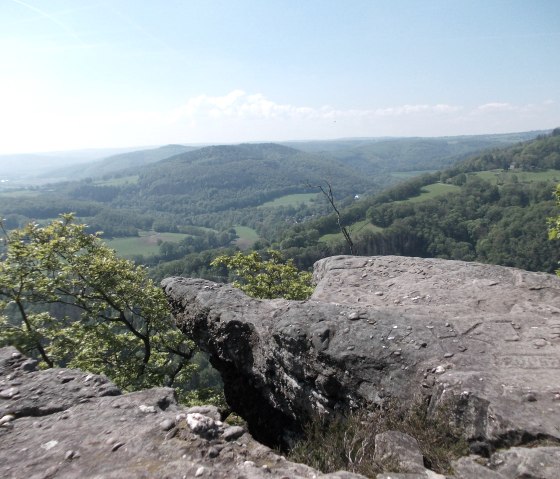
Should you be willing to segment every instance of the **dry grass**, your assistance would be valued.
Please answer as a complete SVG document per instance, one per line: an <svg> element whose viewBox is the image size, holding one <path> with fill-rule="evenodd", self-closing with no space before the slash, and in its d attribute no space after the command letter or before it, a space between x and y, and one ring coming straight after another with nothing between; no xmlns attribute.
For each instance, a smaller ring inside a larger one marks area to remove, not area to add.
<svg viewBox="0 0 560 479"><path fill-rule="evenodd" d="M353 412L344 417L339 417L329 421L324 418L317 418L306 425L305 431L306 437L292 449L289 456L290 460L307 464L326 473L341 470L345 470L361 474L368 477L373 477L382 472L399 472L397 460L382 464L374 461L375 435L390 430L396 430L410 435L418 441L427 468L443 474L451 472L451 461L468 453L468 445L452 422L453 416L450 405L439 409L435 414L428 415L426 402L419 398L411 404L403 405L395 401L387 403L383 408L372 411L365 410Z"/></svg>

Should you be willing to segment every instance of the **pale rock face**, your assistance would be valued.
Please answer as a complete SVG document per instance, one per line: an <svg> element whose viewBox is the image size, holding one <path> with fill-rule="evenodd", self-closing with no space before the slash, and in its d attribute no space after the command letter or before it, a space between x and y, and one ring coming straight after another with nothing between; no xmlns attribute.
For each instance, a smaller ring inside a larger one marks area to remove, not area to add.
<svg viewBox="0 0 560 479"><path fill-rule="evenodd" d="M453 401L469 439L478 449L493 452L497 447L521 446L536 438L560 441L560 279L552 275L497 266L455 261L388 256L372 257L337 256L318 261L314 267L315 291L309 301L263 300L252 299L232 287L197 279L169 278L162 282L179 328L209 354L212 364L221 372L229 405L247 420L252 435L268 444L288 443L301 432L301 425L316 412L329 413L365 404L380 403L392 396L406 401L418 394L430 396L432 409L444 402Z"/></svg>

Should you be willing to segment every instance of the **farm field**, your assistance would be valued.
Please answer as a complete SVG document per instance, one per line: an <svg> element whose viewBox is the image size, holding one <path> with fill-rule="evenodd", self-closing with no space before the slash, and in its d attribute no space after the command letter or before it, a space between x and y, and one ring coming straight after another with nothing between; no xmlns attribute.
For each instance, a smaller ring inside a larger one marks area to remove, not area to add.
<svg viewBox="0 0 560 479"><path fill-rule="evenodd" d="M372 224L367 220L361 220L351 225L347 228L349 232L351 237L359 233L367 231L374 232L379 232L384 229ZM343 235L339 232L340 233L332 233L324 235L319 238L319 241L327 243L343 241L344 239Z"/></svg>
<svg viewBox="0 0 560 479"><path fill-rule="evenodd" d="M551 181L560 182L560 170L549 169L545 171L530 172L517 170L510 170L506 171L500 170L491 170L468 174L471 175L475 175L484 180L496 184L507 182L511 182L513 177L516 177L518 182L522 182Z"/></svg>
<svg viewBox="0 0 560 479"><path fill-rule="evenodd" d="M259 238L258 233L253 229L248 227L242 226L233 226L239 238L235 241L235 245L242 250L249 249Z"/></svg>
<svg viewBox="0 0 560 479"><path fill-rule="evenodd" d="M409 198L405 200L396 201L395 203L413 202L415 203L425 201L439 196L448 193L457 191L461 188L459 186L443 183L436 183L422 187L421 194L417 196Z"/></svg>
<svg viewBox="0 0 560 479"><path fill-rule="evenodd" d="M116 251L119 256L126 257L131 257L137 255L150 256L159 253L159 246L161 242L178 242L190 235L179 233L159 233L152 231L142 231L139 236L131 237L117 238L106 241L107 245Z"/></svg>
<svg viewBox="0 0 560 479"><path fill-rule="evenodd" d="M263 208L285 206L297 206L297 205L310 202L317 198L317 193L304 193L300 194L294 194L283 196L274 200L264 203L258 207Z"/></svg>
<svg viewBox="0 0 560 479"><path fill-rule="evenodd" d="M9 189L11 188L2 188L0 191L0 197L16 197L14 198L23 197L33 197L37 196L42 193L37 190L33 190L22 188L21 189L15 188Z"/></svg>

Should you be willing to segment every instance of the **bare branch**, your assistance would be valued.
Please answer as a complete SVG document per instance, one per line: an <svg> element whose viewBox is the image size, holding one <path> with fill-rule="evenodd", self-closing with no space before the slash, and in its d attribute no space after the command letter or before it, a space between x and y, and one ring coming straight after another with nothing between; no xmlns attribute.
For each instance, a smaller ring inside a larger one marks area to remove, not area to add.
<svg viewBox="0 0 560 479"><path fill-rule="evenodd" d="M349 247L351 255L355 255L354 244L348 231L346 227L342 223L341 214L336 205L331 185L328 181L324 180L324 181L327 186L328 190L322 185L311 185L307 180L307 186L311 188L318 189L322 192L329 202L335 213L337 217L337 224L345 240Z"/></svg>

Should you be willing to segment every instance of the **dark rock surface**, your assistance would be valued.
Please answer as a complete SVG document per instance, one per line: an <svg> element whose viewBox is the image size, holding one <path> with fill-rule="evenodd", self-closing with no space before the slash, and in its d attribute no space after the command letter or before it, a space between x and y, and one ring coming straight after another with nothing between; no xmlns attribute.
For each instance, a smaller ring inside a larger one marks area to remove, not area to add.
<svg viewBox="0 0 560 479"><path fill-rule="evenodd" d="M535 440L560 441L560 279L551 275L489 265L455 261L398 257L353 257L341 256L323 259L315 265L316 290L309 301L263 300L252 299L230 286L195 279L167 278L163 283L179 327L210 355L211 363L221 372L229 404L247 420L252 433L265 443L287 443L313 412L329 412L380 402L391 396L407 400L420 393L431 397L432 408L453 399L474 452L492 454L496 448L523 445Z"/></svg>
<svg viewBox="0 0 560 479"><path fill-rule="evenodd" d="M127 394L123 394L105 378L75 370L57 369L38 371L34 369L34 362L24 357L13 348L1 348L0 353L0 475L1 479L94 478L247 478L311 478L358 479L363 476L343 472L324 475L304 465L291 463L255 441L240 426L229 426L219 421L218 411L214 407L184 408L177 404L172 389L160 388Z"/></svg>

